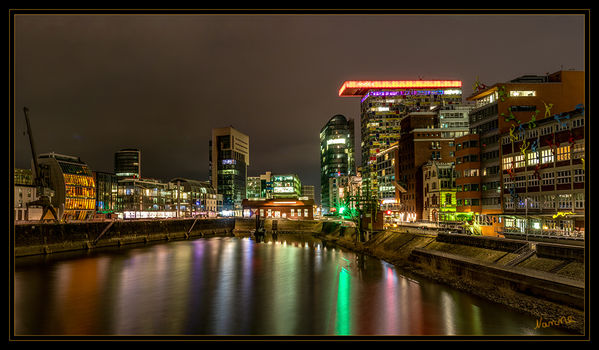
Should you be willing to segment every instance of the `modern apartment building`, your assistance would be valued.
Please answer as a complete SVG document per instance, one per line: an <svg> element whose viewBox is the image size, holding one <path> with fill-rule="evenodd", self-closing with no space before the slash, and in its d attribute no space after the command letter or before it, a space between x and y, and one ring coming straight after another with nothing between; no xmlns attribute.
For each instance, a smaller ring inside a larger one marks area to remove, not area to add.
<svg viewBox="0 0 599 350"><path fill-rule="evenodd" d="M342 115L335 115L327 122L320 132L320 154L321 176L321 197L322 215L330 214L330 209L336 206L333 199L331 192L336 190L332 186L331 179L338 177L352 176L356 174L354 151L354 123L353 119L349 119Z"/></svg>
<svg viewBox="0 0 599 350"><path fill-rule="evenodd" d="M498 83L491 86L478 85L476 91L466 99L475 103L475 107L470 113L470 134L477 134L478 151L467 152L471 158L475 153L479 154L478 161L469 160L469 165L459 166L458 175L468 167L471 173L475 172L475 163L480 162L478 170L480 190L470 186L467 194L460 194L458 200L458 211L462 210L473 213L475 222L480 225L483 234L496 235L503 225L502 219L501 168L501 158L500 135L506 133L514 134L522 131L526 123L551 118L556 114L573 110L580 104L584 104L584 89L585 77L582 71L560 71L543 76L530 75L522 76L505 83ZM470 148L473 138L469 136L455 141L459 144L467 144ZM458 191L460 187L477 179L458 181Z"/></svg>
<svg viewBox="0 0 599 350"><path fill-rule="evenodd" d="M223 214L226 216L242 216L242 201L246 196L247 172L247 168L250 164L249 151L249 136L244 134L230 126L231 127L218 128L212 129L212 136L209 142L209 175L212 186L216 189L218 193L223 195Z"/></svg>
<svg viewBox="0 0 599 350"><path fill-rule="evenodd" d="M574 110L554 115L554 117L527 123L521 133L506 133L501 135L502 192L501 190L504 226L499 233L506 236L528 234L570 236L583 238L585 227L585 117L584 106L580 105Z"/></svg>

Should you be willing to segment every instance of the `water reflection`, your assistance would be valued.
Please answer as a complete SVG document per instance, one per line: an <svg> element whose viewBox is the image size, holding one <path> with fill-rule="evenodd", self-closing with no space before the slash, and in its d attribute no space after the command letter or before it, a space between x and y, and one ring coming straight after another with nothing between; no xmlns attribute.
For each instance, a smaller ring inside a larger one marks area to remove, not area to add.
<svg viewBox="0 0 599 350"><path fill-rule="evenodd" d="M15 273L15 334L94 335L198 334L241 335L251 334L268 335L489 335L564 334L561 330L551 328L535 329L535 319L506 309L500 306L429 281L408 279L388 263L326 245L316 239L286 235L275 237L266 234L261 243L249 238L212 238L120 249L106 249L94 251L17 259Z"/></svg>

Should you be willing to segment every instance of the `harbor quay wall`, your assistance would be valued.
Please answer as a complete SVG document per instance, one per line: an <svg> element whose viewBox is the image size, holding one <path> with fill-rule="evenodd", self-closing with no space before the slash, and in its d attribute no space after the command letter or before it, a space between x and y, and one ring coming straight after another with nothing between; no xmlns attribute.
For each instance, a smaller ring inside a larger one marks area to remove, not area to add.
<svg viewBox="0 0 599 350"><path fill-rule="evenodd" d="M410 261L434 272L454 276L454 278L463 279L470 281L489 281L499 290L510 290L538 297L580 309L584 308L585 295L584 282L570 279L549 273L520 268L516 266L508 267L495 265L482 262L469 258L448 253L415 248L410 255Z"/></svg>
<svg viewBox="0 0 599 350"><path fill-rule="evenodd" d="M14 226L14 248L16 257L85 249L97 248L158 241L165 241L220 235L231 235L234 228L235 219L176 219L154 220L118 220L112 221L65 223L48 223L20 224Z"/></svg>

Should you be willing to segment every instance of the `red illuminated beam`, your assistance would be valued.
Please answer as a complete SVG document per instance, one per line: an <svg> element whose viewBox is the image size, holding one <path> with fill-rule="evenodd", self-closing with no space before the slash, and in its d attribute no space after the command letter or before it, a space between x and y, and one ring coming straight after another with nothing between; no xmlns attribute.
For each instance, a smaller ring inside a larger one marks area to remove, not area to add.
<svg viewBox="0 0 599 350"><path fill-rule="evenodd" d="M462 84L462 81L456 80L406 80L402 81L345 81L339 91L339 96L362 96L372 89L416 89L439 88L461 88Z"/></svg>

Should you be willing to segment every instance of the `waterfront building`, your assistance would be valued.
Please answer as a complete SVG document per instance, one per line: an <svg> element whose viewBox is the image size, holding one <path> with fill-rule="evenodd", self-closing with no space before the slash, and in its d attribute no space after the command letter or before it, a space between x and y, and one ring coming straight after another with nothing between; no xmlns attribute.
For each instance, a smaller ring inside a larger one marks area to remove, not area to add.
<svg viewBox="0 0 599 350"><path fill-rule="evenodd" d="M456 221L456 175L455 164L452 162L429 161L423 165L422 172L424 177L423 182L423 195L424 203L422 216L424 220L440 224L445 223L452 223Z"/></svg>
<svg viewBox="0 0 599 350"><path fill-rule="evenodd" d="M22 169L14 168L14 220L16 221L39 220L42 214L42 208L27 207L27 203L37 200L37 190L35 186L31 169Z"/></svg>
<svg viewBox="0 0 599 350"><path fill-rule="evenodd" d="M361 148L363 173L362 171L363 182L366 189L377 189L376 155L401 139L401 121L411 112L426 112L436 107L441 107L462 103L462 82L458 80L405 80L403 81L345 81L339 91L339 97L360 97L361 121Z"/></svg>
<svg viewBox="0 0 599 350"><path fill-rule="evenodd" d="M114 174L120 178L141 178L141 153L139 149L127 148L129 149L122 149L115 153L114 160Z"/></svg>
<svg viewBox="0 0 599 350"><path fill-rule="evenodd" d="M466 99L475 103L475 108L469 113L470 125L470 133L478 136L474 138L468 137L455 141L460 144L468 143L468 147L472 148L469 143L477 141L479 150L465 151L464 156L471 157L461 171L467 170L471 173L478 172L480 179L465 180L460 185L479 185L478 189L474 186L469 186L467 193L458 194L458 211L472 212L473 221L480 225L483 235L496 235L503 227L502 217L503 209L501 190L502 186L500 135L506 133L516 134L525 123L538 121L566 111L574 110L577 105L584 103L584 71L559 71L552 74L541 76L528 75L522 76L505 83L497 83L491 86L476 83L474 93ZM477 152L479 160L471 161Z"/></svg>
<svg viewBox="0 0 599 350"><path fill-rule="evenodd" d="M116 174L105 172L94 171L93 174L96 185L96 212L103 214L110 214L115 212L117 205L118 182L119 178Z"/></svg>
<svg viewBox="0 0 599 350"><path fill-rule="evenodd" d="M170 187L176 190L172 192L173 198L173 203L177 212L177 217L216 217L219 212L219 208L222 204L222 195L216 193L216 191L208 181L201 181L183 178L175 178L169 181Z"/></svg>
<svg viewBox="0 0 599 350"><path fill-rule="evenodd" d="M402 135L399 142L398 157L395 161L399 163L398 174L396 178L400 198L399 221L415 221L423 219L424 200L423 193L423 165L430 161L449 163L455 162L455 139L468 133L468 127L440 128L438 109L425 112L411 112L401 121L401 131Z"/></svg>
<svg viewBox="0 0 599 350"><path fill-rule="evenodd" d="M254 218L256 214L259 214L260 218L271 219L283 219L306 220L314 220L314 202L310 200L278 199L255 200L243 199L243 217Z"/></svg>
<svg viewBox="0 0 599 350"><path fill-rule="evenodd" d="M502 205L504 226L498 233L507 236L517 234L553 235L583 238L585 227L585 115L584 106L580 105L576 109L555 115L554 118L547 118L527 123L521 133L501 133L501 143Z"/></svg>
<svg viewBox="0 0 599 350"><path fill-rule="evenodd" d="M96 189L94 177L88 165L78 157L71 156L52 153L38 155L38 163L42 171L41 176L45 178L45 183L48 183L54 193L51 199L51 203L57 210L58 220L84 220L91 219L95 213Z"/></svg>
<svg viewBox="0 0 599 350"><path fill-rule="evenodd" d="M274 199L285 198L291 198L298 199L301 195L301 191L302 185L300 180L298 176L294 174L284 174L282 175L272 175L271 179L272 185L272 195Z"/></svg>
<svg viewBox="0 0 599 350"><path fill-rule="evenodd" d="M330 213L330 209L335 207L335 194L337 183L336 177L351 176L356 175L354 152L354 124L353 119L349 119L342 115L338 114L330 118L320 132L320 154L321 176L321 214L325 215ZM336 183L334 188L332 182Z"/></svg>
<svg viewBox="0 0 599 350"><path fill-rule="evenodd" d="M249 153L249 136L244 134L230 126L231 127L218 128L212 129L212 135L209 144L209 174L212 185L223 198L223 214L226 216L242 216L242 201L247 195L246 189L247 181L247 168L250 164Z"/></svg>
<svg viewBox="0 0 599 350"><path fill-rule="evenodd" d="M142 178L144 179L127 178L118 181L117 190L117 197L116 208L119 218L125 219L146 218L172 218L177 217L176 195L177 189L176 184L169 184L156 179Z"/></svg>

